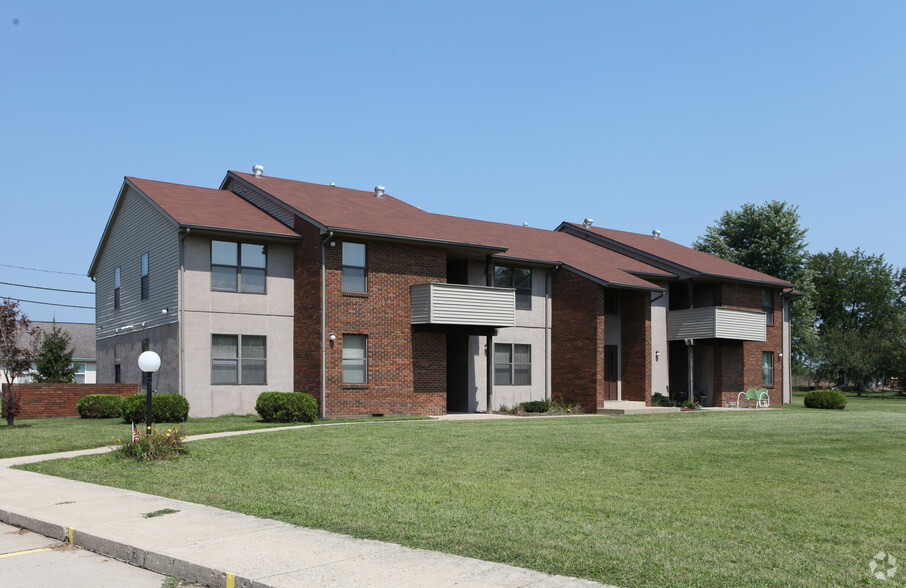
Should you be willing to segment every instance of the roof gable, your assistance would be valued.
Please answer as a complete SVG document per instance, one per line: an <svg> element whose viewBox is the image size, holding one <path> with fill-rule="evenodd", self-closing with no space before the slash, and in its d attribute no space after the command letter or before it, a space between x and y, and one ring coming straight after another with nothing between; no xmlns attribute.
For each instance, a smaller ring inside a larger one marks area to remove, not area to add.
<svg viewBox="0 0 906 588"><path fill-rule="evenodd" d="M761 283L781 287L793 287L790 283L783 280L731 262L710 254L696 250L662 238L655 238L649 235L596 227L587 227L573 223L562 223L557 230L588 239L602 247L617 251L625 255L636 257L663 268L680 268L695 276L703 276Z"/></svg>

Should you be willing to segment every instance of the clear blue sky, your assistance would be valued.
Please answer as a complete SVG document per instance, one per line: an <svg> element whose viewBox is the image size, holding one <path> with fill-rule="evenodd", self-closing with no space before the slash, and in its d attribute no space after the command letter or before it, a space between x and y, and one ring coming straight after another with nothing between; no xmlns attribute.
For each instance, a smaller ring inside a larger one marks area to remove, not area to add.
<svg viewBox="0 0 906 588"><path fill-rule="evenodd" d="M906 3L900 1L662 2L401 1L397 2L123 2L6 0L0 8L3 203L0 230L0 281L76 290L94 289L85 276L124 175L217 188L227 169L246 171L259 162L270 175L368 190L381 183L393 195L433 212L547 228L592 216L598 226L647 233L656 228L673 241L689 245L726 210L777 198L798 206L812 252L859 247L906 267L901 235L906 227ZM0 296L92 306L93 297L0 285ZM93 322L93 311L22 304L31 319ZM9 265L81 274L69 275L14 269Z"/></svg>

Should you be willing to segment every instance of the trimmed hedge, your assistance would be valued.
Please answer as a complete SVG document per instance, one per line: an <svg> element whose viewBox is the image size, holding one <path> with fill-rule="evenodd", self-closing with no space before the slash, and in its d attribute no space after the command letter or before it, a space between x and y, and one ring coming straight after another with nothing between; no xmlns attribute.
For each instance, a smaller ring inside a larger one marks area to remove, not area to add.
<svg viewBox="0 0 906 588"><path fill-rule="evenodd" d="M121 416L123 400L121 396L114 394L94 394L87 395L78 400L76 407L79 414L82 418L116 418Z"/></svg>
<svg viewBox="0 0 906 588"><path fill-rule="evenodd" d="M846 398L842 391L834 390L814 390L807 393L804 398L804 405L809 408L830 409L844 409L847 403Z"/></svg>
<svg viewBox="0 0 906 588"><path fill-rule="evenodd" d="M314 422L317 412L317 402L314 397L309 394L298 392L279 392L269 391L260 393L256 402L255 409L265 422Z"/></svg>
<svg viewBox="0 0 906 588"><path fill-rule="evenodd" d="M553 403L549 400L537 400L535 401L528 401L520 403L521 409L527 413L545 413L550 411Z"/></svg>
<svg viewBox="0 0 906 588"><path fill-rule="evenodd" d="M166 393L162 394L152 394L152 421L158 423L171 423L184 422L188 419L189 402L179 394L173 393ZM124 398L122 404L122 415L124 422L128 423L132 422L139 423L145 422L146 416L146 394L138 393Z"/></svg>
<svg viewBox="0 0 906 588"><path fill-rule="evenodd" d="M652 397L652 401L651 405L654 407L674 407L675 404L670 398L659 393L655 393Z"/></svg>

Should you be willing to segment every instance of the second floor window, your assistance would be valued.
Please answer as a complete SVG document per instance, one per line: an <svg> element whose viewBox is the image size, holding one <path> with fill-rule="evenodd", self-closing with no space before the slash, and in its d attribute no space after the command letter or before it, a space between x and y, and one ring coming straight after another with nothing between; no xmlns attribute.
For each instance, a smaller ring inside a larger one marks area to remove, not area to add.
<svg viewBox="0 0 906 588"><path fill-rule="evenodd" d="M114 309L120 309L120 267L116 267L114 270Z"/></svg>
<svg viewBox="0 0 906 588"><path fill-rule="evenodd" d="M211 257L212 289L218 291L253 293L266 293L267 250L265 245L211 240Z"/></svg>
<svg viewBox="0 0 906 588"><path fill-rule="evenodd" d="M141 258L141 299L144 300L149 298L149 253L144 253Z"/></svg>
<svg viewBox="0 0 906 588"><path fill-rule="evenodd" d="M366 248L365 244L358 243L342 242L342 290L345 292L359 292L363 293L367 291L366 276Z"/></svg>
<svg viewBox="0 0 906 588"><path fill-rule="evenodd" d="M532 284L532 273L530 269L509 267L494 266L494 286L504 288L513 288L516 290L515 295L515 304L517 310L531 310Z"/></svg>
<svg viewBox="0 0 906 588"><path fill-rule="evenodd" d="M762 290L762 306L766 316L766 324L774 324L774 314L773 293L769 290Z"/></svg>

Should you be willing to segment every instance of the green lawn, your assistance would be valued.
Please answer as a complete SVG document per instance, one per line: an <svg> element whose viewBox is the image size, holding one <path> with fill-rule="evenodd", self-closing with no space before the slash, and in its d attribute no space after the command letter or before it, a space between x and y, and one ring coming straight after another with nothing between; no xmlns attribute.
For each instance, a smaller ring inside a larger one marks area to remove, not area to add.
<svg viewBox="0 0 906 588"><path fill-rule="evenodd" d="M626 586L655 585L687 586L846 585L870 583L868 562L880 550L906 561L906 518L901 515L906 481L906 401L851 399L846 411L804 410L798 397L796 405L775 410L738 413L694 413L625 417L529 418L503 421L415 422L370 426L313 428L191 443L190 455L175 462L143 463L120 462L107 455L33 464L26 469L100 483L120 480L125 487L303 525Z"/></svg>
<svg viewBox="0 0 906 588"><path fill-rule="evenodd" d="M77 417L55 418L23 420L17 419L13 428L7 427L5 419L0 426L0 459L28 455L34 455L99 447L116 443L117 439L129 438L131 427L120 419L84 419ZM265 423L256 415L230 416L210 418L190 418L184 425L185 434L192 436L201 434L288 426L294 423ZM327 423L374 420L370 417L362 419L326 419ZM418 417L382 417L386 420ZM144 422L138 424L143 430Z"/></svg>

